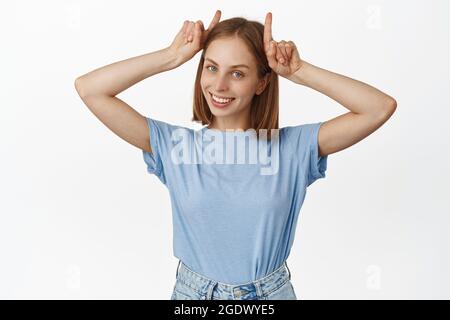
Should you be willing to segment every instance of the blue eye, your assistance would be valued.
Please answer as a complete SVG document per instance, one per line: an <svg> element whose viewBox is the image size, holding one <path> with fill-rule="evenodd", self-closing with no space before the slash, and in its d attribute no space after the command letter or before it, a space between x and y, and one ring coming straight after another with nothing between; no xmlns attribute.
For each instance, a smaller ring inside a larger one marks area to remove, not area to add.
<svg viewBox="0 0 450 320"><path fill-rule="evenodd" d="M239 75L238 79L242 78L243 76L243 74L241 72L237 71L233 72L236 73L240 74ZM211 68L210 67L214 68L216 67L211 65L209 66L207 66L206 69L211 70L209 69L207 68Z"/></svg>
<svg viewBox="0 0 450 320"><path fill-rule="evenodd" d="M242 78L243 76L243 74L237 71L234 73L238 73L240 75L239 78Z"/></svg>

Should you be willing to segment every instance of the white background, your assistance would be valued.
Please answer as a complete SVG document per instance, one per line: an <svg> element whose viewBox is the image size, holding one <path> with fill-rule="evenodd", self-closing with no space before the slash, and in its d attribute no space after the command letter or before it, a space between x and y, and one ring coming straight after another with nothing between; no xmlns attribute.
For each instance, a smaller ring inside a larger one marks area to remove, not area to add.
<svg viewBox="0 0 450 320"><path fill-rule="evenodd" d="M326 178L317 181L310 187L298 221L296 236L288 262L297 296L302 299L450 299L450 262L449 237L450 209L447 183L450 179L448 129L449 106L450 6L448 1L251 1L53 1L3 1L0 6L1 57L0 62L0 299L170 299L178 261L172 254L172 217L168 191L156 177L147 173L141 150L118 138L94 116L82 102L73 86L75 78L103 65L168 47L186 19L193 21L200 19L208 26L216 9L222 10L222 20L238 16L263 23L267 11L273 12L273 40L291 40L295 42L303 59L317 66L366 82L394 97L398 104L396 112L388 122L364 140L347 149L329 156ZM197 129L199 124L191 122L194 77L200 54L175 70L150 77L118 95L142 114L164 121ZM348 111L331 98L280 77L280 127L327 120Z"/></svg>

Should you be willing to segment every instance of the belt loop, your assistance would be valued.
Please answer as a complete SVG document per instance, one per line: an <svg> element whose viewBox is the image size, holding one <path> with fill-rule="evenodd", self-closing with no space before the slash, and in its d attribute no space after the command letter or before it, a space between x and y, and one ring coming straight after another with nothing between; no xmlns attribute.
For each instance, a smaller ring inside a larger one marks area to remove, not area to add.
<svg viewBox="0 0 450 320"><path fill-rule="evenodd" d="M176 272L176 278L178 278L178 273L181 262L181 260L179 260L179 261Z"/></svg>
<svg viewBox="0 0 450 320"><path fill-rule="evenodd" d="M215 287L218 283L215 281L210 281L207 287L207 290L205 299L208 300L212 300L212 297L213 291Z"/></svg>
<svg viewBox="0 0 450 320"><path fill-rule="evenodd" d="M289 280L291 280L291 273L289 269L287 263L287 259L285 262L286 267L288 271L289 276Z"/></svg>
<svg viewBox="0 0 450 320"><path fill-rule="evenodd" d="M254 284L256 291L257 296L260 300L264 298L264 292L263 292L261 287L261 283L258 279L258 281L255 281Z"/></svg>

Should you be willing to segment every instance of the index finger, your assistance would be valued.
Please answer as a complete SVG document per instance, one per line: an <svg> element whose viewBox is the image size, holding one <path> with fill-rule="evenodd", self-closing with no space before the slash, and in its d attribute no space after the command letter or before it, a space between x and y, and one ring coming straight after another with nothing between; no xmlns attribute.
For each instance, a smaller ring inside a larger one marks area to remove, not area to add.
<svg viewBox="0 0 450 320"><path fill-rule="evenodd" d="M265 19L264 32L264 43L267 45L269 45L269 43L272 39L272 13L270 12L268 13L267 14Z"/></svg>
<svg viewBox="0 0 450 320"><path fill-rule="evenodd" d="M220 20L221 15L221 11L220 10L216 10L216 12L207 30L209 31L214 28L214 27Z"/></svg>

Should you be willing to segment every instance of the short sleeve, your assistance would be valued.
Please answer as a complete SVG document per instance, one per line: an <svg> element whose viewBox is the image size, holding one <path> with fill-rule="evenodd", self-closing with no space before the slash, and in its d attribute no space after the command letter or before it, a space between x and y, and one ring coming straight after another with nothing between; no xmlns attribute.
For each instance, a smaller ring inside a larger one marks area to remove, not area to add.
<svg viewBox="0 0 450 320"><path fill-rule="evenodd" d="M163 184L166 184L166 180L164 162L165 147L170 138L170 125L167 123L146 117L149 132L150 142L152 152L150 153L143 150L143 157L145 162L147 166L147 173L153 174L157 176Z"/></svg>
<svg viewBox="0 0 450 320"><path fill-rule="evenodd" d="M323 178L327 175L325 174L327 167L327 162L328 156L319 157L318 135L320 127L323 123L321 122L313 124L308 124L307 127L310 133L308 133L309 137L310 159L309 172L308 177L308 181L307 186L311 185L315 181L320 178Z"/></svg>
<svg viewBox="0 0 450 320"><path fill-rule="evenodd" d="M318 135L320 127L323 122L305 124L296 126L286 127L287 137L291 146L292 146L294 155L298 157L302 172L303 171L307 187L317 180L326 176L325 174L327 167L327 160L328 156L319 157Z"/></svg>

